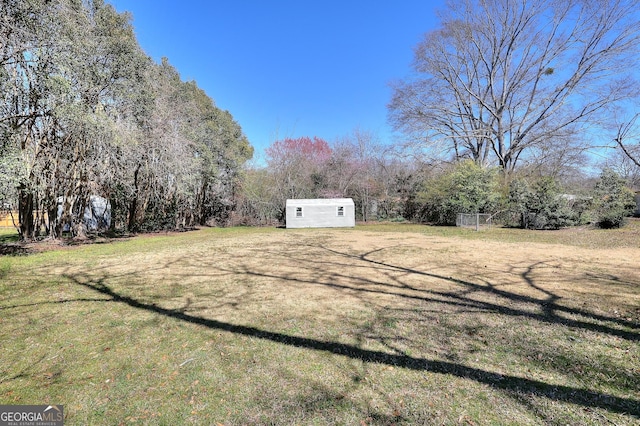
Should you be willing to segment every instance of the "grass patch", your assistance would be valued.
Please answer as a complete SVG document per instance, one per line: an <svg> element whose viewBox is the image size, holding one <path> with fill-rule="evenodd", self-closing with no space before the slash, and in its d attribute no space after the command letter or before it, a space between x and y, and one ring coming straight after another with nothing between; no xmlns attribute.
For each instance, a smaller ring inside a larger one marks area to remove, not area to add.
<svg viewBox="0 0 640 426"><path fill-rule="evenodd" d="M430 236L450 238L459 238L473 240L489 240L503 242L557 244L591 248L614 248L627 247L640 248L640 218L628 218L625 227L607 230L595 228L591 225L567 228L559 230L528 230L496 226L478 231L469 228L432 226L404 223L397 224L391 223L361 224L360 227L372 231L400 233L417 232Z"/></svg>
<svg viewBox="0 0 640 426"><path fill-rule="evenodd" d="M0 228L0 244L13 243L18 241L19 240L19 236L17 232L14 228Z"/></svg>
<svg viewBox="0 0 640 426"><path fill-rule="evenodd" d="M640 248L624 242L605 249L594 247L593 240L619 240L614 231L589 231L588 243L557 233L546 233L533 242L513 230L474 231L395 224L358 227L350 230L210 229L177 234L147 236L83 246L64 246L52 251L0 259L0 401L5 404L65 404L66 424L534 424L629 424L640 420L640 277L637 271Z"/></svg>

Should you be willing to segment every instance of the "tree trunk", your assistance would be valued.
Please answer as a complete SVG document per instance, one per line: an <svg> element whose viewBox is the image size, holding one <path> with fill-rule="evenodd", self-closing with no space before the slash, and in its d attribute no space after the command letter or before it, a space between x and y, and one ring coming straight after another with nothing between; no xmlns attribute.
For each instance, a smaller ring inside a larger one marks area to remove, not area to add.
<svg viewBox="0 0 640 426"><path fill-rule="evenodd" d="M32 240L35 236L35 227L33 215L34 205L34 196L32 192L27 189L24 185L21 185L19 189L18 211L19 215L19 232L21 240L26 241Z"/></svg>
<svg viewBox="0 0 640 426"><path fill-rule="evenodd" d="M61 234L61 229L59 223L60 221L58 215L58 205L56 199L56 203L50 202L50 206L47 210L48 218L48 229L49 237L55 239L60 238Z"/></svg>
<svg viewBox="0 0 640 426"><path fill-rule="evenodd" d="M127 230L130 232L134 231L136 226L136 214L138 201L139 187L138 178L141 165L139 162L134 172L134 194L132 199L129 204L128 211L128 217Z"/></svg>

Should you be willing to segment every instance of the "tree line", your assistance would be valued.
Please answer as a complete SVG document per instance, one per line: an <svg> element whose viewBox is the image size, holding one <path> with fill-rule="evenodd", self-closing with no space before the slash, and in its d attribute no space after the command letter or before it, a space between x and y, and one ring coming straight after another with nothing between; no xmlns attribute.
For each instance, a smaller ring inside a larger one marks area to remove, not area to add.
<svg viewBox="0 0 640 426"><path fill-rule="evenodd" d="M193 82L185 82L165 57L159 64L148 58L137 43L129 15L100 0L0 0L0 208L17 210L20 238L61 237L65 231L82 238L88 231L84 213L97 195L110 207L109 230L132 232L209 225L259 225L283 223L286 198L353 197L359 220L409 220L442 224L455 224L455 213L487 212L507 225L546 229L591 222L607 227L620 226L635 204L628 185L640 185L637 69L640 40L639 3L635 0L469 0L441 12L439 28L428 33L416 47L412 75L393 84L389 108L390 122L404 137L392 147L379 142L375 134L359 129L330 143L316 136L276 140L267 148L263 165L249 165L254 151L238 123ZM585 172L593 151L608 154L598 178Z"/></svg>
<svg viewBox="0 0 640 426"><path fill-rule="evenodd" d="M276 225L284 222L285 214L285 200L291 198L353 198L356 206L356 218L361 221L409 221L442 225L455 225L457 213L482 213L490 215L492 222L508 226L532 229L554 229L592 223L604 228L620 227L636 208L634 193L629 186L630 181L640 183L640 169L631 175L622 175L622 168L614 169L603 163L600 175L592 176L580 170L568 168L559 173L533 168L521 168L507 174L498 166L483 166L470 159L447 162L426 162L420 158L407 159L408 153L389 152L389 147L378 142L374 134L356 129L352 134L330 143L318 137L288 138L274 142L267 150L265 167L248 168L238 198L238 204L234 219L236 224L255 225Z"/></svg>
<svg viewBox="0 0 640 426"><path fill-rule="evenodd" d="M111 229L133 231L181 227L199 224L224 222L230 214L243 165L252 155L252 147L229 112L221 110L194 82L184 82L165 58L159 65L146 56L137 43L128 14L119 13L101 0L45 0L23 1L1 0L0 5L0 165L1 204L18 211L19 233L25 241L43 234L57 239L68 226L74 236L84 236L87 231L83 217L91 196L101 196L111 204Z"/></svg>

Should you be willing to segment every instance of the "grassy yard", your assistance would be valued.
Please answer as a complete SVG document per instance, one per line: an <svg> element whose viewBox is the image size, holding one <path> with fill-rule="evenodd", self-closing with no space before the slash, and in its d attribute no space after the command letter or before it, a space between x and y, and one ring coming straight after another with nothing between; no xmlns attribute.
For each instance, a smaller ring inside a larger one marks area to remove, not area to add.
<svg viewBox="0 0 640 426"><path fill-rule="evenodd" d="M640 424L640 221L620 230L603 231L585 228L548 233L495 228L483 232L409 225L374 225L340 230L210 229L167 235L160 234L77 246L48 245L51 250L35 252L33 247L24 247L0 258L0 404L64 404L67 425L164 424L238 425L243 424L328 424L565 425ZM15 245L12 235L0 233L0 244Z"/></svg>

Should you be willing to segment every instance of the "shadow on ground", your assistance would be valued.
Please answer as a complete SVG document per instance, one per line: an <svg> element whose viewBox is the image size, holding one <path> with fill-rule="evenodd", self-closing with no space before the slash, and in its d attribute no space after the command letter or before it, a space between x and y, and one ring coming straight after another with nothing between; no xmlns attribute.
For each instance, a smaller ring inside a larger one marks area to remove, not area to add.
<svg viewBox="0 0 640 426"><path fill-rule="evenodd" d="M99 294L102 302L106 301L124 304L130 307L212 329L270 341L285 345L344 356L367 363L376 363L397 367L465 378L501 390L518 395L520 399L527 395L580 405L586 408L601 408L613 412L640 417L640 400L607 394L579 387L550 384L543 381L488 371L459 363L361 348L356 345L286 334L250 326L236 324L194 315L187 308L170 309L151 302L137 299L116 291L108 284L111 278L108 274L98 277L93 274L66 273L65 277L78 285L89 289ZM280 274L254 270L245 265L229 267L225 270L235 276L248 276L272 278L305 284L325 286L361 292L383 293L396 297L418 299L463 308L497 313L514 317L524 317L544 323L564 325L593 332L602 333L632 341L640 340L640 324L634 321L597 314L584 309L566 307L558 303L560 297L547 290L542 291L547 297L539 298L515 293L489 285L484 285L379 261L371 259L372 252L355 255L322 246L315 246L318 250L330 252L335 260L342 258L379 268L381 272L401 272L403 276L420 276L446 281L455 285L460 291L427 290L414 287L397 278L392 283L370 279L366 287L338 283L340 278L353 278L346 269L350 264L332 265L335 272L336 265L345 272L326 274L327 266L326 261L304 259L308 266L315 262L317 278L307 279L285 273ZM521 278L531 286L536 287L535 281L529 276L531 269L537 267L533 263L530 268L524 270ZM476 297L478 293L492 296L487 300L480 300ZM532 305L538 309L521 309L522 304ZM571 318L559 314L568 314Z"/></svg>

